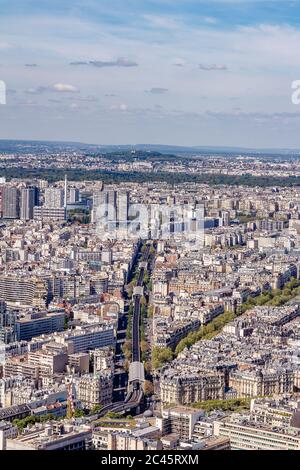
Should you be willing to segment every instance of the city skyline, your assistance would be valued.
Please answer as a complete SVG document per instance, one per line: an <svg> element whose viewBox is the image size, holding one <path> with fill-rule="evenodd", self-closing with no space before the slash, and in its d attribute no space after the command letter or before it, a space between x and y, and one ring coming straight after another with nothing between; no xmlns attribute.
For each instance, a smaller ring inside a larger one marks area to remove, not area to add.
<svg viewBox="0 0 300 470"><path fill-rule="evenodd" d="M50 459L60 450L69 451L71 465L73 451L84 451L83 460L135 468L141 464L198 465L206 460L211 464L216 453L202 454L205 450L300 451L300 161L300 78L297 55L300 42L300 0L0 0L0 451L36 451L51 450Z"/></svg>

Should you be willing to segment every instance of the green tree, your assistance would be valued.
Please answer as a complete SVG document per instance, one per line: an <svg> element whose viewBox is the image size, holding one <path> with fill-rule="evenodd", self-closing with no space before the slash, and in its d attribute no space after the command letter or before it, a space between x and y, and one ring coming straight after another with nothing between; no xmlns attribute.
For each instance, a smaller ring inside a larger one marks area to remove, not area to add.
<svg viewBox="0 0 300 470"><path fill-rule="evenodd" d="M167 348L154 347L152 351L152 364L155 369L159 368L166 363L171 362L173 358L173 353L171 349L167 347Z"/></svg>
<svg viewBox="0 0 300 470"><path fill-rule="evenodd" d="M110 419L119 419L123 418L122 414L110 411L111 412L109 412L104 416Z"/></svg>
<svg viewBox="0 0 300 470"><path fill-rule="evenodd" d="M90 410L89 415L93 415L99 413L103 407L103 405L99 404L97 404Z"/></svg>
<svg viewBox="0 0 300 470"><path fill-rule="evenodd" d="M78 408L76 408L74 412L74 416L75 418L79 418L85 416L85 414L83 410Z"/></svg>

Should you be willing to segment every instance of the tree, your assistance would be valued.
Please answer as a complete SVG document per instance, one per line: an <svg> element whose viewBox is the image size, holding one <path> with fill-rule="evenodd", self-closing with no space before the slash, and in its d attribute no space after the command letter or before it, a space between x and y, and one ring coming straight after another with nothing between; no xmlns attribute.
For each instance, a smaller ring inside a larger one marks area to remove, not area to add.
<svg viewBox="0 0 300 470"><path fill-rule="evenodd" d="M149 318L153 317L154 312L154 308L153 305L149 305L151 306L148 306L148 310L147 314Z"/></svg>
<svg viewBox="0 0 300 470"><path fill-rule="evenodd" d="M100 412L103 407L103 405L99 404L97 404L90 410L89 415L93 415Z"/></svg>
<svg viewBox="0 0 300 470"><path fill-rule="evenodd" d="M152 257L155 253L155 247L154 249L153 244L150 248L149 253Z"/></svg>
<svg viewBox="0 0 300 470"><path fill-rule="evenodd" d="M121 415L123 414L117 413L111 411L109 412L105 415L105 416L110 419L120 419L124 416Z"/></svg>
<svg viewBox="0 0 300 470"><path fill-rule="evenodd" d="M128 340L130 340L132 337L132 323L133 311L133 307L132 302L129 307L127 321L126 338Z"/></svg>
<svg viewBox="0 0 300 470"><path fill-rule="evenodd" d="M20 432L22 432L27 426L31 426L35 424L36 423L41 423L51 421L59 418L54 416L51 414L41 415L31 415L26 417L22 419L17 419L13 420L13 424L17 426Z"/></svg>
<svg viewBox="0 0 300 470"><path fill-rule="evenodd" d="M133 293L133 290L135 285L135 281L134 279L127 285L126 289L128 297L132 297Z"/></svg>
<svg viewBox="0 0 300 470"><path fill-rule="evenodd" d="M148 343L144 340L142 340L140 344L140 346L142 353L148 352L150 349L150 347Z"/></svg>
<svg viewBox="0 0 300 470"><path fill-rule="evenodd" d="M171 349L167 347L166 348L154 347L152 353L152 364L155 369L159 368L166 363L171 362L173 358L173 353Z"/></svg>
<svg viewBox="0 0 300 470"><path fill-rule="evenodd" d="M149 396L148 397L153 395L154 391L154 386L152 382L148 380L147 379L144 383L144 390L145 396Z"/></svg>
<svg viewBox="0 0 300 470"><path fill-rule="evenodd" d="M151 374L152 370L152 365L150 361L147 361L144 366L146 374L147 375Z"/></svg>
<svg viewBox="0 0 300 470"><path fill-rule="evenodd" d="M126 359L129 360L131 359L132 351L132 341L130 340L126 340L122 348Z"/></svg>
<svg viewBox="0 0 300 470"><path fill-rule="evenodd" d="M128 359L125 359L124 364L124 368L125 372L127 372L128 374L129 370L129 365L130 363Z"/></svg>
<svg viewBox="0 0 300 470"><path fill-rule="evenodd" d="M64 330L67 330L68 329L68 325L69 319L67 315L66 315L64 319Z"/></svg>

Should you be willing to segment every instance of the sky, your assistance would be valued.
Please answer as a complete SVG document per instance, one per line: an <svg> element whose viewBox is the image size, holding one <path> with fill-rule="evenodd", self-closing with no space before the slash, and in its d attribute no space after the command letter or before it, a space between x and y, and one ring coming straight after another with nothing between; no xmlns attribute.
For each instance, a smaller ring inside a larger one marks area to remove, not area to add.
<svg viewBox="0 0 300 470"><path fill-rule="evenodd" d="M97 144L128 144L149 143L154 144L231 146L281 148L300 148L300 106L292 103L292 82L300 79L300 0L43 0L0 0L0 80L5 82L7 93L6 105L0 104L0 139L56 140L75 141Z"/></svg>

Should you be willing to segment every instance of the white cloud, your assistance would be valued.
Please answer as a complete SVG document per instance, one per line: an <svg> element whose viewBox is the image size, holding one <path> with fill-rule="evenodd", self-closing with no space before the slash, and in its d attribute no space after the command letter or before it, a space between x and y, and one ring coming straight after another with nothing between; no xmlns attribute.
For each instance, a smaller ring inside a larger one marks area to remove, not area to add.
<svg viewBox="0 0 300 470"><path fill-rule="evenodd" d="M180 27L180 22L177 20L171 17L146 14L147 15L143 15L143 18L152 26L156 28L171 29L176 29Z"/></svg>
<svg viewBox="0 0 300 470"><path fill-rule="evenodd" d="M116 104L111 106L110 109L114 111L119 111L124 112L128 111L128 105L124 103L120 103L122 104Z"/></svg>
<svg viewBox="0 0 300 470"><path fill-rule="evenodd" d="M50 86L49 89L56 92L68 92L75 93L79 92L79 89L73 85L61 83L57 83L55 84Z"/></svg>
<svg viewBox="0 0 300 470"><path fill-rule="evenodd" d="M208 16L204 16L206 17L203 17L203 21L208 24L212 24L212 25L217 23L219 21L214 17Z"/></svg>
<svg viewBox="0 0 300 470"><path fill-rule="evenodd" d="M146 93L157 94L163 94L168 92L168 89L166 88L158 87L154 87L149 90L145 90Z"/></svg>
<svg viewBox="0 0 300 470"><path fill-rule="evenodd" d="M199 64L199 68L204 71L222 71L227 70L227 66L223 64L210 64L212 65Z"/></svg>
<svg viewBox="0 0 300 470"><path fill-rule="evenodd" d="M48 89L48 87L42 86L39 86L35 87L31 87L25 90L25 93L28 94L36 95L37 94L41 94L47 91Z"/></svg>
<svg viewBox="0 0 300 470"><path fill-rule="evenodd" d="M111 67L135 67L139 65L136 61L129 59L125 57L119 57L118 59L114 60L102 60L80 61L75 61L70 63L70 65L76 66L89 65L100 68Z"/></svg>
<svg viewBox="0 0 300 470"><path fill-rule="evenodd" d="M182 58L175 58L173 62L173 65L180 67L183 67L185 64L186 63L184 59Z"/></svg>
<svg viewBox="0 0 300 470"><path fill-rule="evenodd" d="M78 93L79 89L73 85L61 83L57 83L49 86L40 86L27 88L25 91L26 94L38 95L47 92L52 92L73 93Z"/></svg>
<svg viewBox="0 0 300 470"><path fill-rule="evenodd" d="M0 40L0 49L8 49L12 47L12 45L6 42L1 42Z"/></svg>

